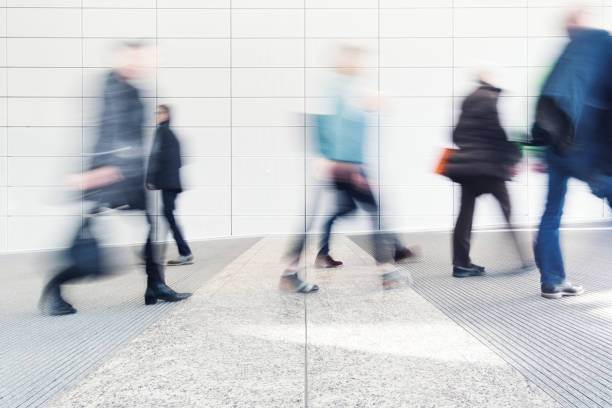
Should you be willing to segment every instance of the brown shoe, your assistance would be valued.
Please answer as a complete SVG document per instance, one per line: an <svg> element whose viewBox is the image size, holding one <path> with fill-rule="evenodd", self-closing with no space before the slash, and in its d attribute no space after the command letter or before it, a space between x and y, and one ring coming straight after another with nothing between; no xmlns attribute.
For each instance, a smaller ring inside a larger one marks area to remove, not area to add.
<svg viewBox="0 0 612 408"><path fill-rule="evenodd" d="M318 268L336 268L343 265L343 262L335 260L329 255L324 255L326 256L317 256L316 260L315 261L315 266Z"/></svg>

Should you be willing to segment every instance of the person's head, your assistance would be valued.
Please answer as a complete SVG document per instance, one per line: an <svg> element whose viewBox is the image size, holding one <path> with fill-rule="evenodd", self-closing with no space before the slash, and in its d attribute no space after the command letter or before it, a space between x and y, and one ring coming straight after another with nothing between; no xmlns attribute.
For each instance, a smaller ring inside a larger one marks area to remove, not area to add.
<svg viewBox="0 0 612 408"><path fill-rule="evenodd" d="M349 75L353 76L358 74L360 67L360 60L362 56L363 52L362 48L356 45L347 44L343 44L338 50L337 63L337 68L338 72L344 75Z"/></svg>
<svg viewBox="0 0 612 408"><path fill-rule="evenodd" d="M166 121L170 119L170 110L168 106L162 104L157 107L156 112L157 123L161 123Z"/></svg>
<svg viewBox="0 0 612 408"><path fill-rule="evenodd" d="M120 44L116 51L114 69L122 77L126 79L135 79L143 75L146 68L146 56L147 48L145 44L141 42L125 42Z"/></svg>
<svg viewBox="0 0 612 408"><path fill-rule="evenodd" d="M569 13L565 21L565 28L568 34L570 34L574 31L589 27L589 17L587 11L584 7L580 6L575 8L571 11Z"/></svg>
<svg viewBox="0 0 612 408"><path fill-rule="evenodd" d="M477 61L472 67L472 72L474 76L476 81L480 82L484 82L491 85L499 86L499 69L497 65L492 62L488 61Z"/></svg>

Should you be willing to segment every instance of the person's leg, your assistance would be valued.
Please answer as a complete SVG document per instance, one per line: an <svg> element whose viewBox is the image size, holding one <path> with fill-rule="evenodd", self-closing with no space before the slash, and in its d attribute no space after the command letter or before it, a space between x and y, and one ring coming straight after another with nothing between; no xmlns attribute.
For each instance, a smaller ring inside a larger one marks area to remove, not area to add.
<svg viewBox="0 0 612 408"><path fill-rule="evenodd" d="M176 197L177 199L178 192L172 191L162 190L162 194L163 212L178 248L178 251L181 256L188 256L192 254L188 245L184 239L180 229L177 224L174 214Z"/></svg>
<svg viewBox="0 0 612 408"><path fill-rule="evenodd" d="M323 236L321 242L320 250L318 253L317 258L325 257L329 255L329 243L331 236L331 231L334 223L337 218L347 215L357 209L357 207L348 191L350 184L337 182L336 185L336 212L328 219L324 225Z"/></svg>
<svg viewBox="0 0 612 408"><path fill-rule="evenodd" d="M146 241L144 254L145 258L145 271L147 275L147 288L144 296L146 305L150 305L154 304L159 300L170 302L174 302L183 300L191 296L191 293L177 293L165 284L165 279L163 275L162 265L157 260L158 258L155 253L156 249L150 240ZM152 217L147 216L146 219L150 226L150 228L153 228Z"/></svg>
<svg viewBox="0 0 612 408"><path fill-rule="evenodd" d="M470 241L473 219L476 198L478 195L473 182L461 184L461 197L460 210L453 233L453 265L459 267L468 268L472 265L469 254L470 250Z"/></svg>
<svg viewBox="0 0 612 408"><path fill-rule="evenodd" d="M512 223L512 212L511 203L505 181L501 180L495 180L491 185L490 192L498 202L504 216L510 236L524 268L528 265L528 258L525 251L524 251L517 233L514 230Z"/></svg>
<svg viewBox="0 0 612 408"><path fill-rule="evenodd" d="M39 309L43 312L52 315L63 315L76 313L76 309L69 303L64 300L61 294L61 285L62 285L80 276L77 267L72 266L62 270L52 277L43 289L39 302Z"/></svg>
<svg viewBox="0 0 612 408"><path fill-rule="evenodd" d="M536 262L541 274L541 283L545 285L558 285L563 283L566 279L559 239L559 229L567 190L568 176L564 170L549 160L548 169L548 190L545 210L542 216L538 231L534 248Z"/></svg>

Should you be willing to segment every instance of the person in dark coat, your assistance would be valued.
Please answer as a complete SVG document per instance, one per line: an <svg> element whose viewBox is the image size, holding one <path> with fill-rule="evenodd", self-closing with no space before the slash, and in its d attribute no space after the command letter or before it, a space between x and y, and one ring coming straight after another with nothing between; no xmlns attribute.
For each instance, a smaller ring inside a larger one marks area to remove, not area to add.
<svg viewBox="0 0 612 408"><path fill-rule="evenodd" d="M137 88L130 83L142 74L144 45L137 43L126 43L118 51L118 63L107 76L104 89L103 109L98 138L89 169L75 180L77 187L85 191L85 198L94 204L87 222L94 215L108 209L146 211L143 136L144 108ZM39 305L44 314L63 315L76 313L76 309L61 296L61 285L73 280L84 278L83 268L73 264L56 274L47 284L43 290ZM152 246L149 242L145 247L145 260L147 279L147 286L145 294L145 304L154 304L158 300L179 301L189 297L190 293L177 293L165 284L162 268L155 260ZM73 252L80 249L72 248Z"/></svg>
<svg viewBox="0 0 612 408"><path fill-rule="evenodd" d="M181 265L193 263L194 257L177 224L174 216L175 202L178 194L182 192L182 187L180 178L181 158L180 144L170 127L170 108L165 105L159 105L156 112L158 124L148 167L147 178L147 188L151 190L161 190L163 206L163 214L167 221L178 248L179 255L177 259L168 261L168 265Z"/></svg>
<svg viewBox="0 0 612 408"><path fill-rule="evenodd" d="M476 276L484 274L485 268L472 263L469 254L472 225L476 198L483 194L492 194L499 203L506 221L510 227L511 205L505 181L510 180L515 173L514 167L521 158L520 149L507 139L506 134L500 123L497 107L497 103L501 90L489 84L483 74L478 88L464 100L459 121L453 133L453 141L458 147L446 162L445 174L453 180L461 184L461 205L453 235L453 276L458 277ZM513 234L514 241L525 266L526 262L515 235Z"/></svg>

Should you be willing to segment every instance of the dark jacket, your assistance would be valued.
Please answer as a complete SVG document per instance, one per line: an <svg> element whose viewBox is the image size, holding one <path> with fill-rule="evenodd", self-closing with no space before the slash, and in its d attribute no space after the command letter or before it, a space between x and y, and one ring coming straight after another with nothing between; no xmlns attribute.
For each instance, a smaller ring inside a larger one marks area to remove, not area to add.
<svg viewBox="0 0 612 408"><path fill-rule="evenodd" d="M452 179L460 182L464 177L485 176L508 180L512 177L510 170L521 158L520 151L515 145L507 140L505 132L500 123L497 108L497 102L501 90L483 82L480 87L464 100L459 121L453 133L453 142L460 148L453 152L446 165L445 174Z"/></svg>
<svg viewBox="0 0 612 408"><path fill-rule="evenodd" d="M127 205L132 209L145 209L144 168L144 161L142 133L143 125L143 105L140 99L138 89L119 76L115 71L111 71L107 77L104 90L102 118L99 127L99 134L90 165L90 170L109 165L119 167L124 180L120 182L87 193L87 197L97 202L101 205L112 208Z"/></svg>
<svg viewBox="0 0 612 408"><path fill-rule="evenodd" d="M160 123L157 128L148 167L147 178L147 184L151 184L160 189L165 190L182 191L182 187L180 179L181 158L180 147L180 143L170 128L169 120Z"/></svg>

